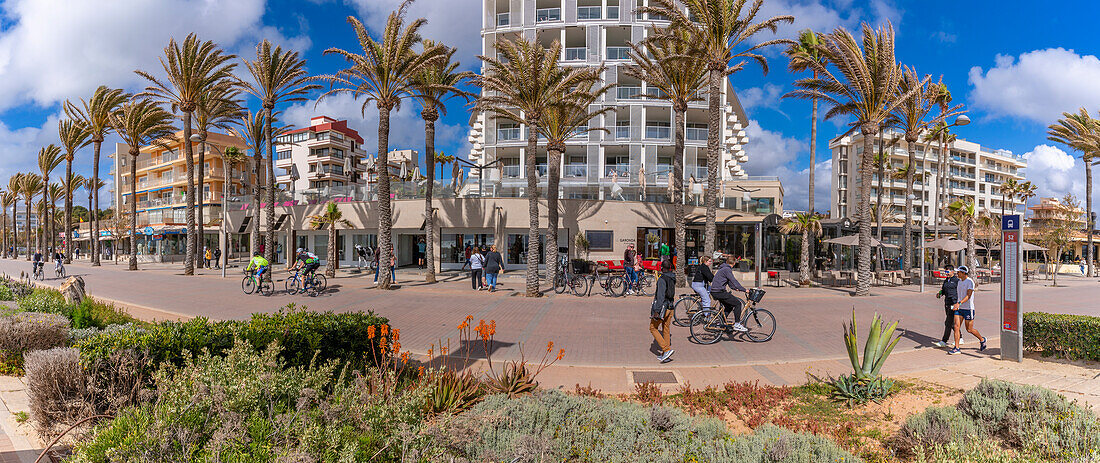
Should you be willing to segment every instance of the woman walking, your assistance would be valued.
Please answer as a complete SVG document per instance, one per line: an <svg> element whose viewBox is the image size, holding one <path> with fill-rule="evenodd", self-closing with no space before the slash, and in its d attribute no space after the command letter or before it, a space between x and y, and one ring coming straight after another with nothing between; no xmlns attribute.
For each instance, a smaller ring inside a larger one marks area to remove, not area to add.
<svg viewBox="0 0 1100 463"><path fill-rule="evenodd" d="M976 286L973 278L968 277L969 269L964 265L958 267L955 271L959 281L957 287L958 301L952 306L955 310L954 336L955 346L947 353L952 355L961 353L960 347L961 330L965 323L965 330L977 338L980 344L979 351L983 351L987 348L986 338L979 333L973 326L975 311L973 302Z"/></svg>
<svg viewBox="0 0 1100 463"><path fill-rule="evenodd" d="M498 275L500 272L504 271L504 267L502 255L498 251L496 245L490 245L489 252L485 255L484 262L484 268L486 284L489 292L494 292L496 288Z"/></svg>
<svg viewBox="0 0 1100 463"><path fill-rule="evenodd" d="M701 256L699 263L695 268L691 287L700 297L701 302L700 306L700 310L705 310L713 307L710 295L709 287L714 277L711 267L712 259L710 256Z"/></svg>
<svg viewBox="0 0 1100 463"><path fill-rule="evenodd" d="M670 361L674 351L671 347L671 339L670 326L674 314L672 308L675 296L676 277L674 271L674 266L671 260L663 260L661 264L661 275L657 280L654 300L651 307L650 331L661 350L659 359L661 364Z"/></svg>
<svg viewBox="0 0 1100 463"><path fill-rule="evenodd" d="M485 261L483 256L478 248L474 247L471 252L469 260L471 269L470 271L472 288L475 290L480 290L484 289L482 282L482 275Z"/></svg>

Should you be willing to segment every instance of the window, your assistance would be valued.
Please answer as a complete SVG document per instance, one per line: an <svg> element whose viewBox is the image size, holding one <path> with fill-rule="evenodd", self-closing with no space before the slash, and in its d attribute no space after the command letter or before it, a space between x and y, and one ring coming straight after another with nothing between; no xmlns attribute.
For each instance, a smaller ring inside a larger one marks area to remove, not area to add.
<svg viewBox="0 0 1100 463"><path fill-rule="evenodd" d="M461 264L465 263L466 255L466 248L470 247L471 251L474 246L479 247L493 245L495 240L493 234L447 234L445 233L441 235L441 263Z"/></svg>
<svg viewBox="0 0 1100 463"><path fill-rule="evenodd" d="M279 160L290 159L291 157L291 153L290 149L285 151L281 151L277 152L277 156L276 159Z"/></svg>
<svg viewBox="0 0 1100 463"><path fill-rule="evenodd" d="M527 262L528 234L509 234L508 237L506 257L509 264L524 264ZM544 250L545 240L545 235L540 234L538 246L539 264L545 264L545 254Z"/></svg>
<svg viewBox="0 0 1100 463"><path fill-rule="evenodd" d="M589 243L589 251L613 251L613 231L585 231L586 237Z"/></svg>

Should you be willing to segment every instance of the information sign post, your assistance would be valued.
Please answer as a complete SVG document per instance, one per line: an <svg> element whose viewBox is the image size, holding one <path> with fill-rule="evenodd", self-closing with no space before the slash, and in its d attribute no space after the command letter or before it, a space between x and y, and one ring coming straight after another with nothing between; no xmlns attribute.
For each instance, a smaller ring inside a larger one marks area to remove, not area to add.
<svg viewBox="0 0 1100 463"><path fill-rule="evenodd" d="M1021 220L1019 215L1004 215L1002 219L1002 237L1001 260L1002 273L1001 294L1001 317L1000 338L1001 354L1002 360L1022 361L1023 354L1022 335L1022 314L1020 296L1020 286L1022 279L1024 262L1022 253Z"/></svg>

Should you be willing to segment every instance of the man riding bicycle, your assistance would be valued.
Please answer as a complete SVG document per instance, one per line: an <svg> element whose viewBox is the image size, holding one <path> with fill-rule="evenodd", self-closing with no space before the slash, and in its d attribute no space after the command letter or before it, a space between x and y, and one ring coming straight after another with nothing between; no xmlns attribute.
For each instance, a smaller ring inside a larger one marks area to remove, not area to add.
<svg viewBox="0 0 1100 463"><path fill-rule="evenodd" d="M36 250L33 256L32 269L32 275L35 275L44 264L42 258L43 260L43 255L41 250Z"/></svg>
<svg viewBox="0 0 1100 463"><path fill-rule="evenodd" d="M302 269L303 281L308 281L308 279L320 266L319 257L303 248L298 248L295 266L291 270Z"/></svg>
<svg viewBox="0 0 1100 463"><path fill-rule="evenodd" d="M721 303L724 309L724 313L727 317L732 309L736 320L732 327L733 330L742 332L749 331L740 323L743 305L743 301L727 290L727 286L731 289L748 294L748 289L742 286L733 274L732 265L737 262L737 258L731 255L725 255L725 261L714 275L710 288L710 294L713 299Z"/></svg>
<svg viewBox="0 0 1100 463"><path fill-rule="evenodd" d="M251 260L245 271L247 272L255 268L257 278L262 281L270 266L269 261L263 257L262 253L257 252Z"/></svg>

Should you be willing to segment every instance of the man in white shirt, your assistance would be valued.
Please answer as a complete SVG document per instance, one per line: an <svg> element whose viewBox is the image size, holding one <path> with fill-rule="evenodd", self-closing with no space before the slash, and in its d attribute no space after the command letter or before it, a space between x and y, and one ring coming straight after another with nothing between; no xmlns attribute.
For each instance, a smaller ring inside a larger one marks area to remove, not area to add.
<svg viewBox="0 0 1100 463"><path fill-rule="evenodd" d="M978 338L980 342L980 351L986 350L986 338L979 333L973 326L975 310L973 300L975 295L976 285L974 279L968 278L969 270L966 266L959 266L955 271L959 281L957 287L958 302L954 304L955 314L954 336L955 346L948 353L953 355L961 353L959 346L961 334L961 328L965 322L965 330Z"/></svg>

